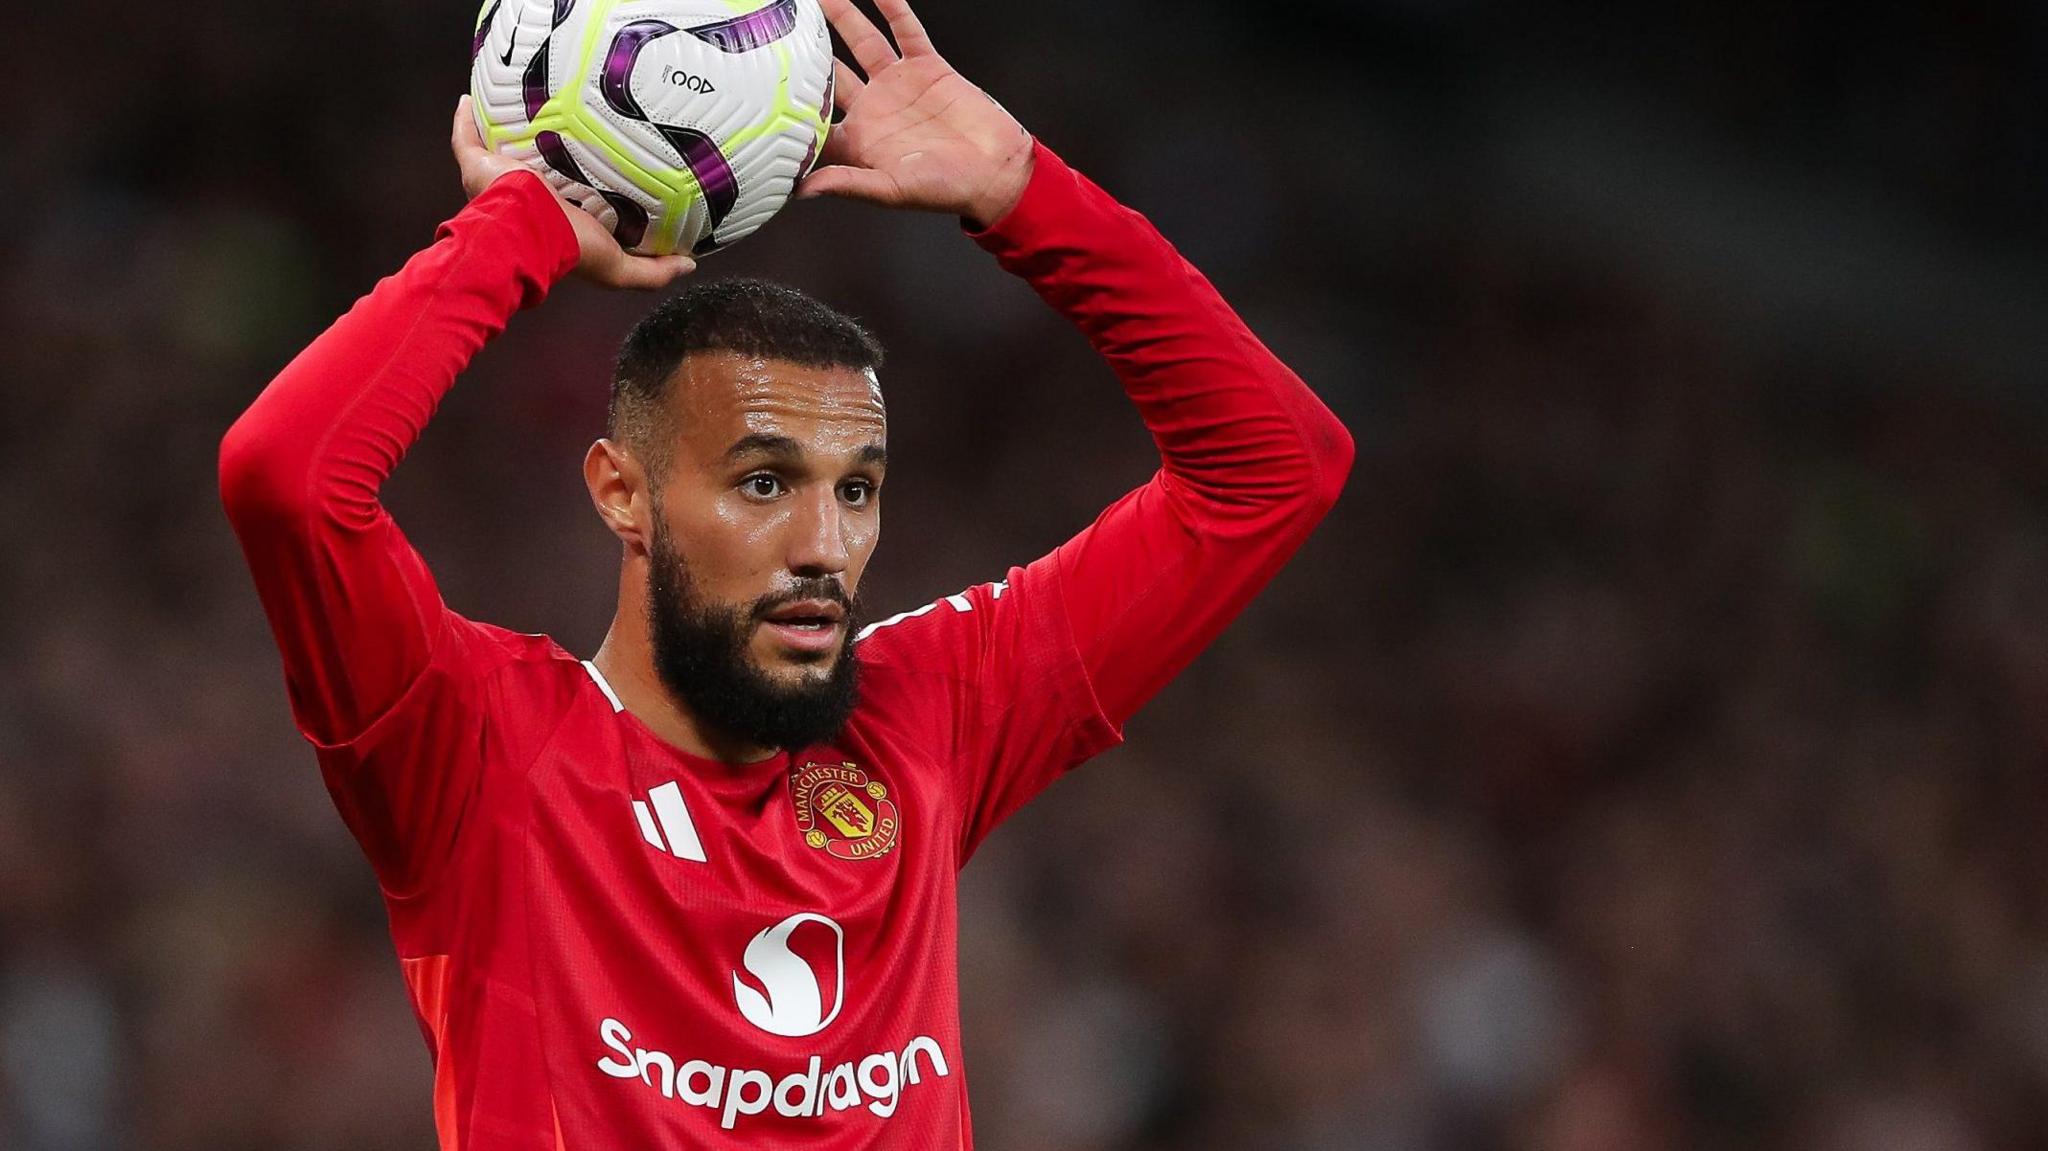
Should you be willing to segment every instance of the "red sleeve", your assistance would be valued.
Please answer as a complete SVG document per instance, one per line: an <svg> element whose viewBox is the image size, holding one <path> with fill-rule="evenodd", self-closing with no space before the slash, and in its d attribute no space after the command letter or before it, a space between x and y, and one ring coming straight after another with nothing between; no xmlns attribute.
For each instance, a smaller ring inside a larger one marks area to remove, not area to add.
<svg viewBox="0 0 2048 1151"><path fill-rule="evenodd" d="M1068 767L1118 741L1122 724L1214 639L1291 556L1335 502L1353 458L1352 438L1326 406L1254 336L1211 285L1137 213L1121 205L1040 145L1029 189L1008 217L975 239L1081 331L1115 371L1161 451L1162 469L1055 552L1011 573L1007 583L976 588L877 629L862 657L945 674L954 694L952 742L960 775L964 857L991 828Z"/></svg>
<svg viewBox="0 0 2048 1151"><path fill-rule="evenodd" d="M494 634L445 607L432 576L379 501L380 488L419 434L459 372L516 310L537 302L577 261L575 233L540 179L519 172L496 182L438 230L434 243L381 283L286 367L229 430L220 449L220 491L281 651L292 710L299 729L317 749L330 791L389 891L412 889L450 846L463 804L476 784L486 743L478 727L484 678L511 658Z"/></svg>

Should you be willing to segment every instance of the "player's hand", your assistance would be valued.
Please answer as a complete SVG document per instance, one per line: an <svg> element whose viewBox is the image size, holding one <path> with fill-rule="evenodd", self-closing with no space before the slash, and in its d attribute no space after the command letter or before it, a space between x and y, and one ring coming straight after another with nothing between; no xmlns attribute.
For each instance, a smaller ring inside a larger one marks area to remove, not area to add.
<svg viewBox="0 0 2048 1151"><path fill-rule="evenodd" d="M580 252L577 273L605 287L651 290L662 287L696 268L695 260L681 253L658 258L627 253L597 218L575 205L556 197L577 235ZM479 135L467 94L458 101L452 131L451 146L467 197L473 198L498 179L512 172L532 170L521 161L488 148Z"/></svg>
<svg viewBox="0 0 2048 1151"><path fill-rule="evenodd" d="M820 0L826 14L865 78L837 60L835 101L846 117L831 131L818 168L799 185L798 196L838 195L888 206L954 213L981 229L996 223L1018 202L1031 175L1032 138L1010 114L941 58L906 0L875 0L895 39L895 46L851 0Z"/></svg>

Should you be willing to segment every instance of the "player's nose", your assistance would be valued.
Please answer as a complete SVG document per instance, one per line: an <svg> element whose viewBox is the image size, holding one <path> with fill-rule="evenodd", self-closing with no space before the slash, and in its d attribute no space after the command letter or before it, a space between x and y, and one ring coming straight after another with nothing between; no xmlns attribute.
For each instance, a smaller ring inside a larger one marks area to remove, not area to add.
<svg viewBox="0 0 2048 1151"><path fill-rule="evenodd" d="M849 554L845 533L844 512L834 491L828 489L801 497L801 505L796 515L792 516L787 561L790 570L800 575L841 574L847 569Z"/></svg>

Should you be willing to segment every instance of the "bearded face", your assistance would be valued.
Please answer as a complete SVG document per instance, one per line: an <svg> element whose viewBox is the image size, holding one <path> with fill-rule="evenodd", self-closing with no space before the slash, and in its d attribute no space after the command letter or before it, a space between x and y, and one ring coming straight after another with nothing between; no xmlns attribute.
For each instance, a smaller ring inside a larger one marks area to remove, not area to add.
<svg viewBox="0 0 2048 1151"><path fill-rule="evenodd" d="M584 471L593 501L625 545L628 565L638 564L652 671L706 740L742 758L764 748L792 750L832 739L841 731L856 702L855 599L881 531L880 495L887 464L885 411L873 369L830 361L821 365L713 349L685 354L657 394L615 416L625 441L600 440L586 453Z"/></svg>
<svg viewBox="0 0 2048 1151"><path fill-rule="evenodd" d="M701 596L658 511L649 556L647 598L654 664L660 679L702 722L749 743L793 750L835 738L857 703L858 664L853 643L859 628L856 602L833 577L793 578L788 586L743 604L714 603ZM756 636L765 628L800 626L777 622L791 616L795 604L833 604L844 615L836 624L837 643L818 650L785 651L774 674L756 659Z"/></svg>

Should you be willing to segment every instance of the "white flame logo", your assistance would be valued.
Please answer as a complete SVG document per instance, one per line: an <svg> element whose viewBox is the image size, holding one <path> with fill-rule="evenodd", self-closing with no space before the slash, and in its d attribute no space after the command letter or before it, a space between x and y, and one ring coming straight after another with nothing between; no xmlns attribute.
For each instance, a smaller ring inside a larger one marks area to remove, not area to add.
<svg viewBox="0 0 2048 1151"><path fill-rule="evenodd" d="M742 964L766 990L766 996L744 983L736 972L733 977L734 998L743 1016L756 1027L777 1036L804 1037L820 1031L836 1019L844 1000L844 935L839 925L829 918L813 913L799 913L759 932L746 947ZM789 949L789 938L798 927L810 921L829 927L834 936L834 999L829 1013L825 1013L820 980L809 962Z"/></svg>

